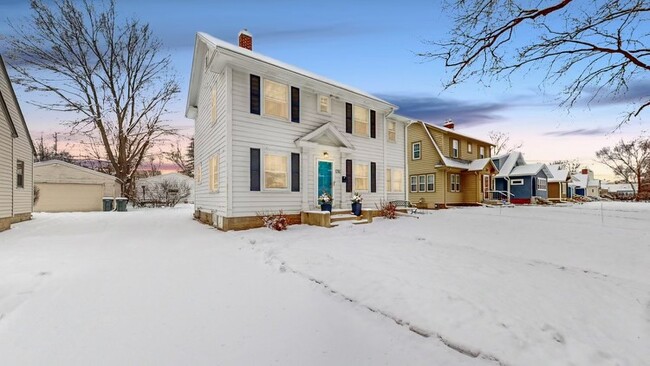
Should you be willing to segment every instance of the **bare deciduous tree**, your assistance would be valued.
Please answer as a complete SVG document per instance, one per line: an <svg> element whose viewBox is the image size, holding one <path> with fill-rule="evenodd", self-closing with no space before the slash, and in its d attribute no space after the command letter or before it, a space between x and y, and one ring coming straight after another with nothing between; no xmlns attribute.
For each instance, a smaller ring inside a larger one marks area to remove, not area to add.
<svg viewBox="0 0 650 366"><path fill-rule="evenodd" d="M447 40L430 42L436 47L436 51L420 54L427 58L442 59L452 73L446 87L477 77L482 82L489 82L490 78L508 77L515 71L540 71L544 81L554 84L566 80L561 106L569 108L587 94L590 102L601 97L620 97L627 93L630 81L647 79L650 68L650 58L647 22L650 6L646 0L621 0L615 1L599 0L585 1L563 0L447 0L446 9L454 13L454 25ZM639 99L619 125L640 114L650 103L650 98L646 95Z"/></svg>
<svg viewBox="0 0 650 366"><path fill-rule="evenodd" d="M172 143L172 149L164 153L164 157L169 160L173 163L180 169L179 172L192 177L194 176L194 138L192 137L185 153L181 149L180 142L174 145Z"/></svg>
<svg viewBox="0 0 650 366"><path fill-rule="evenodd" d="M609 167L616 175L620 177L627 183L631 185L636 199L639 200L638 190L633 187L636 183L638 188L642 188L643 178L650 173L650 139L640 137L628 142L622 140L613 147L605 147L595 153L600 162Z"/></svg>
<svg viewBox="0 0 650 366"><path fill-rule="evenodd" d="M174 75L170 71L171 61L169 56L161 56L161 42L154 37L149 26L134 19L118 20L114 0L104 2L61 0L50 1L31 0L32 18L17 25L11 24L14 33L8 40L10 47L10 64L16 72L15 82L28 90L50 95L31 103L48 110L68 112L76 116L67 123L72 132L87 135L86 145L96 158L108 160L127 193L135 173L150 149L168 135L176 132L163 121L167 106L180 91Z"/></svg>
<svg viewBox="0 0 650 366"><path fill-rule="evenodd" d="M510 145L510 138L509 134L499 131L493 130L488 132L489 139L495 146L491 149L493 149L492 154L494 156L504 153L509 153L517 150L523 148L523 143L520 142L512 145Z"/></svg>
<svg viewBox="0 0 650 366"><path fill-rule="evenodd" d="M566 170L571 174L576 174L582 164L579 160L580 159L576 158L572 160L557 160L551 163L553 165L559 165L561 169Z"/></svg>

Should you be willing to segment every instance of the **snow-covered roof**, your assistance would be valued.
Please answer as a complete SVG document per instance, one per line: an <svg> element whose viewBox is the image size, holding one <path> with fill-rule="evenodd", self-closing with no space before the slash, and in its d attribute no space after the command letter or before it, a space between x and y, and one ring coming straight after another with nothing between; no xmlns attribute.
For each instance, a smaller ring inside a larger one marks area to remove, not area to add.
<svg viewBox="0 0 650 366"><path fill-rule="evenodd" d="M181 173L175 172L174 173L162 174L160 175L143 178L137 180L137 183L142 184L150 184L159 183L164 181L183 182L189 182L193 185L193 178Z"/></svg>
<svg viewBox="0 0 650 366"><path fill-rule="evenodd" d="M200 43L207 45L211 49L217 49L239 59L248 59L274 66L295 74L359 95L363 97L368 98L383 104L388 108L397 109L397 106L373 95L356 88L335 81L305 70L272 58L259 53L222 40L203 32L197 32L196 37L195 50L190 81L190 85L187 103L186 116L188 115L191 107L196 105L198 97L198 90L200 87L198 78L201 73L199 67L203 61L203 56L198 51Z"/></svg>
<svg viewBox="0 0 650 366"><path fill-rule="evenodd" d="M485 158L481 159L478 159L471 162L468 169L470 171L478 171L483 170L488 163L492 163L493 164L491 159L489 158Z"/></svg>
<svg viewBox="0 0 650 366"><path fill-rule="evenodd" d="M569 176L569 171L567 170L556 169L560 167L557 165L550 165L549 169L553 177L549 177L549 182L566 182Z"/></svg>
<svg viewBox="0 0 650 366"><path fill-rule="evenodd" d="M576 187L581 188L592 187L596 187L600 186L600 180L591 178L590 180L589 174L585 174L579 173L581 174L576 174L572 175L572 180L576 183Z"/></svg>
<svg viewBox="0 0 650 366"><path fill-rule="evenodd" d="M522 176L530 176L537 175L540 171L544 170L547 176L553 176L552 174L546 165L542 163L533 163L531 164L519 165L513 168L510 174L511 177Z"/></svg>
<svg viewBox="0 0 650 366"><path fill-rule="evenodd" d="M603 183L601 186L602 189L606 189L609 193L632 192L636 190L637 184L631 185L633 184L622 183L624 184L608 183Z"/></svg>
<svg viewBox="0 0 650 366"><path fill-rule="evenodd" d="M498 178L502 178L510 176L512 171L516 166L521 165L525 165L526 163L521 153L517 151L509 153L507 158L499 170L499 173L495 176ZM492 157L493 160L497 160L502 158L504 156Z"/></svg>
<svg viewBox="0 0 650 366"><path fill-rule="evenodd" d="M92 175L106 179L117 181L117 178L114 176L100 172L81 166L55 159L39 162L34 163L34 168L50 166L51 165L58 165L69 168L73 169Z"/></svg>

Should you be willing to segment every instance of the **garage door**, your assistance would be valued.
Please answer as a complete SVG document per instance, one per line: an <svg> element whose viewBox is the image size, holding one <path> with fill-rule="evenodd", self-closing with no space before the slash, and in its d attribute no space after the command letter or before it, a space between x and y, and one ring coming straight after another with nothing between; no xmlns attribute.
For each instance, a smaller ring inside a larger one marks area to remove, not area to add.
<svg viewBox="0 0 650 366"><path fill-rule="evenodd" d="M44 183L35 185L40 189L40 197L34 208L35 212L69 212L92 211L102 211L102 199L104 192L104 186L92 184L62 184Z"/></svg>

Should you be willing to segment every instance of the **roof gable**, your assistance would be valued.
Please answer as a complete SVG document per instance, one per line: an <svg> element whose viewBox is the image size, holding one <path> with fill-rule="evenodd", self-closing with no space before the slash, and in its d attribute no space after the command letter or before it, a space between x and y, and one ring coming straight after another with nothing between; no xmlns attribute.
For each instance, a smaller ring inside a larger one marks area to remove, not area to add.
<svg viewBox="0 0 650 366"><path fill-rule="evenodd" d="M34 168L43 167L54 165L58 165L66 169L71 169L80 171L86 174L95 176L99 178L103 178L104 179L117 181L117 178L111 175L103 173L87 168L66 162L59 160L53 159L45 161L34 163Z"/></svg>
<svg viewBox="0 0 650 366"><path fill-rule="evenodd" d="M338 130L331 122L329 122L298 139L295 142L297 146L306 146L312 144L324 145L354 150L355 148L345 135Z"/></svg>
<svg viewBox="0 0 650 366"><path fill-rule="evenodd" d="M22 123L26 135L25 137L28 141L34 155L36 152L33 142L26 124L25 119L19 104L3 59L0 54L0 76L6 80L10 95L9 96L0 94L0 108L5 115L6 115L9 122L13 137L16 138L20 137L17 132L15 122L11 117L6 103L14 103L16 109L18 113L20 120L18 123Z"/></svg>

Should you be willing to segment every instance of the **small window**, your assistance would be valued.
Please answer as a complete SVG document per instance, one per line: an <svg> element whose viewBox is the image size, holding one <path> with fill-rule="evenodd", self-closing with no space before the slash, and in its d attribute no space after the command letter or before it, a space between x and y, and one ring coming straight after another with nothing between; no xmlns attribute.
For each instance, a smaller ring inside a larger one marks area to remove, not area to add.
<svg viewBox="0 0 650 366"><path fill-rule="evenodd" d="M512 179L511 181L511 185L523 185L524 183L524 179Z"/></svg>
<svg viewBox="0 0 650 366"><path fill-rule="evenodd" d="M403 192L403 169L387 169L386 174L387 192Z"/></svg>
<svg viewBox="0 0 650 366"><path fill-rule="evenodd" d="M288 120L289 116L289 106L288 99L289 89L287 85L264 79L264 113L265 115Z"/></svg>
<svg viewBox="0 0 650 366"><path fill-rule="evenodd" d="M322 114L331 114L331 98L327 95L318 95L318 112Z"/></svg>
<svg viewBox="0 0 650 366"><path fill-rule="evenodd" d="M220 156L216 155L211 158L209 170L210 170L210 177L209 175L210 181L210 192L214 192L218 191L219 183L219 157Z"/></svg>
<svg viewBox="0 0 650 366"><path fill-rule="evenodd" d="M485 158L485 148L484 146L480 146L479 149L479 158Z"/></svg>
<svg viewBox="0 0 650 366"><path fill-rule="evenodd" d="M547 179L543 178L537 178L537 189L540 190L546 190L547 188Z"/></svg>
<svg viewBox="0 0 650 366"><path fill-rule="evenodd" d="M355 105L353 109L354 130L354 134L361 136L369 136L369 110L365 108L361 107Z"/></svg>
<svg viewBox="0 0 650 366"><path fill-rule="evenodd" d="M396 122L392 121L390 121L388 122L387 131L387 136L388 142L396 142Z"/></svg>
<svg viewBox="0 0 650 366"><path fill-rule="evenodd" d="M453 192L460 192L461 190L461 186L460 182L461 182L460 178L460 174L450 174L450 191Z"/></svg>
<svg viewBox="0 0 650 366"><path fill-rule="evenodd" d="M19 160L17 160L16 167L16 184L17 188L24 188L24 183L25 169L24 162Z"/></svg>
<svg viewBox="0 0 650 366"><path fill-rule="evenodd" d="M288 159L287 155L264 154L264 187L267 189L284 189L288 188Z"/></svg>
<svg viewBox="0 0 650 366"><path fill-rule="evenodd" d="M354 184L355 190L362 191L368 191L369 187L369 169L367 164L355 164L354 180Z"/></svg>
<svg viewBox="0 0 650 366"><path fill-rule="evenodd" d="M215 86L213 86L211 92L211 122L214 123L217 121L217 91Z"/></svg>
<svg viewBox="0 0 650 366"><path fill-rule="evenodd" d="M459 140L453 139L452 142L452 157L454 158L458 158L459 156Z"/></svg>
<svg viewBox="0 0 650 366"><path fill-rule="evenodd" d="M427 177L427 191L430 192L435 192L435 174L428 174Z"/></svg>
<svg viewBox="0 0 650 366"><path fill-rule="evenodd" d="M410 191L413 192L417 192L417 176L410 176Z"/></svg>
<svg viewBox="0 0 650 366"><path fill-rule="evenodd" d="M421 144L420 142L416 142L412 144L412 160L419 160L421 157Z"/></svg>
<svg viewBox="0 0 650 366"><path fill-rule="evenodd" d="M472 143L468 143L467 148L467 152L471 154L473 150L473 148Z"/></svg>
<svg viewBox="0 0 650 366"><path fill-rule="evenodd" d="M421 175L417 178L419 178L419 192L426 192L426 175Z"/></svg>

